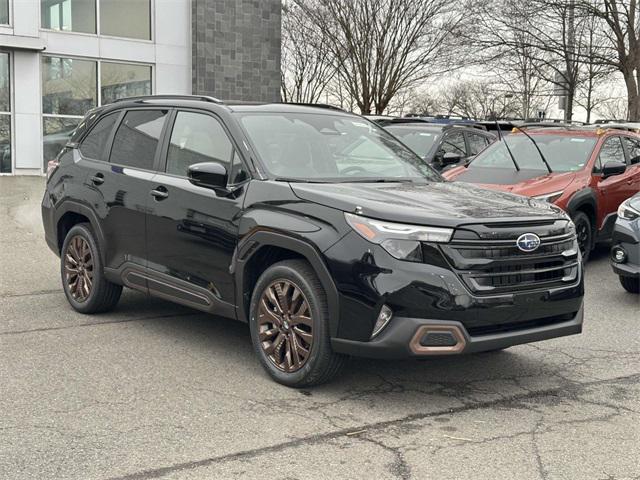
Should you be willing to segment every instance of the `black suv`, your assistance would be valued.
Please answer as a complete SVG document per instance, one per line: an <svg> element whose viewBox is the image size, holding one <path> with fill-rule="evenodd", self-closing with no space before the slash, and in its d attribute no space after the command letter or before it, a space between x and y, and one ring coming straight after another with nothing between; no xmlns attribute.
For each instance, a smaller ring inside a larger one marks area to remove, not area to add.
<svg viewBox="0 0 640 480"><path fill-rule="evenodd" d="M306 386L326 381L337 372L347 354L385 358L417 357L485 351L582 332L583 272L572 222L558 207L527 198L447 182L385 130L359 116L335 110L284 104L232 105L207 97L171 97L130 98L89 112L51 168L42 207L47 243L60 258L63 289L72 307L83 313L103 312L115 307L124 286L221 316L249 323L252 341L261 363L275 380L290 386Z"/></svg>
<svg viewBox="0 0 640 480"><path fill-rule="evenodd" d="M395 136L438 171L442 171L465 163L484 149L496 139L495 135L487 131L485 126L474 124L440 124L412 118L399 118L391 120L380 120L376 122Z"/></svg>

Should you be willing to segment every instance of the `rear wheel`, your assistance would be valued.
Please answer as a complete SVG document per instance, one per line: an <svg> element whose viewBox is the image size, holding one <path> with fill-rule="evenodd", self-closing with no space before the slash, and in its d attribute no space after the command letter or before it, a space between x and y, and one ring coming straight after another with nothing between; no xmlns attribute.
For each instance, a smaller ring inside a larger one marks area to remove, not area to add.
<svg viewBox="0 0 640 480"><path fill-rule="evenodd" d="M640 293L640 278L634 277L619 276L620 283L628 292L637 294Z"/></svg>
<svg viewBox="0 0 640 480"><path fill-rule="evenodd" d="M582 256L584 262L588 261L593 245L593 231L590 219L585 213L579 211L574 214L572 219L575 225L577 240Z"/></svg>
<svg viewBox="0 0 640 480"><path fill-rule="evenodd" d="M330 380L338 373L344 362L344 357L332 351L330 343L328 306L325 292L317 276L309 264L302 260L289 260L275 264L265 271L258 280L253 291L250 310L250 327L253 346L263 366L275 381L290 387L304 387L321 384Z"/></svg>
<svg viewBox="0 0 640 480"><path fill-rule="evenodd" d="M66 297L73 308L79 312L88 314L109 311L118 303L123 287L110 282L104 277L103 268L101 263L98 245L88 224L78 224L71 228L64 241L61 253L61 274L63 287Z"/></svg>

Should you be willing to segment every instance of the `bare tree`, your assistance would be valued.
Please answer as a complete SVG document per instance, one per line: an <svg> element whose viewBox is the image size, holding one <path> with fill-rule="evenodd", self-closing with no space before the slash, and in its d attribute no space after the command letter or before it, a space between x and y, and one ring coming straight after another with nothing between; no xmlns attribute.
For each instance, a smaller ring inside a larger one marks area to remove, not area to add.
<svg viewBox="0 0 640 480"><path fill-rule="evenodd" d="M627 92L628 116L631 121L640 121L640 21L637 0L577 0L577 6L586 12L602 19L607 27L603 32L608 39L609 51L599 55L599 62L613 67L621 73L624 79Z"/></svg>
<svg viewBox="0 0 640 480"><path fill-rule="evenodd" d="M453 49L447 49L447 42L454 38L451 34L458 29L465 17L458 6L447 0L294 0L301 7L323 35L331 49L339 79L350 96L354 98L362 114L382 113L396 94L418 84L430 75L450 69L454 63L451 56Z"/></svg>
<svg viewBox="0 0 640 480"><path fill-rule="evenodd" d="M608 63L603 63L600 59L605 57L607 48L607 38L602 33L604 25L602 19L592 14L588 19L585 32L581 40L582 44L582 66L576 99L576 104L584 108L586 112L586 120L588 124L591 120L592 113L606 100L606 96L598 95L598 87L604 82L610 79L615 69Z"/></svg>
<svg viewBox="0 0 640 480"><path fill-rule="evenodd" d="M322 35L302 9L296 5L289 2L282 5L282 37L281 76L281 92L282 100L286 102L309 103L318 103L335 75L335 67L331 55L331 51Z"/></svg>
<svg viewBox="0 0 640 480"><path fill-rule="evenodd" d="M546 101L545 97L551 94L549 90L549 79L555 77L549 67L551 54L539 50L534 46L539 42L528 25L535 23L538 12L530 6L528 0L483 0L473 4L472 15L474 19L473 28L466 33L466 39L475 49L475 54L480 60L484 68L493 72L498 82L504 86L505 94L509 95L519 104L517 115L522 118L530 118Z"/></svg>

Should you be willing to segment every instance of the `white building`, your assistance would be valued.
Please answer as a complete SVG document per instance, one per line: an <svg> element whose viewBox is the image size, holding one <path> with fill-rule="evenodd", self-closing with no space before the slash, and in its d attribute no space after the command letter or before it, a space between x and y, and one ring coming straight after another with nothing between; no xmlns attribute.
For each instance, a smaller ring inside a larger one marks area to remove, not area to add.
<svg viewBox="0 0 640 480"><path fill-rule="evenodd" d="M206 69L210 77L217 64L229 70L230 58L235 58L233 46L247 44L247 32L240 40L232 38L232 48L221 40L214 50L213 40L197 41L191 31L204 30L211 32L212 14L224 7L224 38L229 39L228 30L237 22L246 24L247 16L260 22L263 6L244 0L233 2L226 0L0 0L0 174L42 174L47 161L54 157L87 110L125 96L148 94L190 94L196 88L200 94L216 94L197 85L214 85L214 78L199 78L191 64L214 66ZM279 78L279 38L277 38L277 74ZM273 30L279 32L279 18ZM251 56L252 49L243 56Z"/></svg>

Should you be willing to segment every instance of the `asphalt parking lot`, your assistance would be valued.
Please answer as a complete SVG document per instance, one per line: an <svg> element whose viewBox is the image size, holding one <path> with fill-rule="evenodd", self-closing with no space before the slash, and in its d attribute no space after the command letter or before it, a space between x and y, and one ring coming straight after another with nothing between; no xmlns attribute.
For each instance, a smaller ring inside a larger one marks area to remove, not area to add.
<svg viewBox="0 0 640 480"><path fill-rule="evenodd" d="M68 305L59 285L58 261L44 243L39 207L44 181L39 178L1 177L0 190L0 479L200 479L266 478L301 479L335 478L462 479L640 479L640 299L624 291L609 267L606 248L599 249L588 266L585 330L582 335L512 348L503 352L416 362L352 360L343 375L331 384L306 391L292 390L271 382L253 356L247 325L216 318L127 290L114 313L92 316L77 315Z"/></svg>

